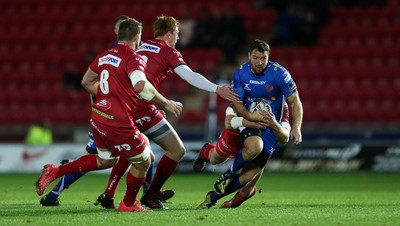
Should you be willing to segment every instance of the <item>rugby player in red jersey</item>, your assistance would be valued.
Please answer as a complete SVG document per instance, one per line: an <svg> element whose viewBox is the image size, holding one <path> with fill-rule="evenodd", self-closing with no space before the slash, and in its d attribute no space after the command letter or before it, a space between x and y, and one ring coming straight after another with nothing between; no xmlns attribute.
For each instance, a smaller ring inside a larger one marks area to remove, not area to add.
<svg viewBox="0 0 400 226"><path fill-rule="evenodd" d="M136 199L138 191L143 184L151 159L150 155L151 151L144 137L135 125L131 115L137 109L137 103L140 98L159 104L176 116L182 112L182 104L165 98L156 90L146 78L145 71L146 64L145 60L134 52L140 40L142 28L141 23L133 19L129 19L122 22L118 33L118 44L98 55L90 65L81 83L89 93L96 96L96 100L93 104L90 124L93 134L98 153L83 156L67 164L60 166L56 166L52 164L45 165L36 183L36 192L41 195L50 183L57 178L66 174L85 171L90 171L112 167L116 163L118 158L127 160L131 166L127 178L127 188L124 198L119 207L119 212L128 212L132 211L143 212L148 212Z"/></svg>

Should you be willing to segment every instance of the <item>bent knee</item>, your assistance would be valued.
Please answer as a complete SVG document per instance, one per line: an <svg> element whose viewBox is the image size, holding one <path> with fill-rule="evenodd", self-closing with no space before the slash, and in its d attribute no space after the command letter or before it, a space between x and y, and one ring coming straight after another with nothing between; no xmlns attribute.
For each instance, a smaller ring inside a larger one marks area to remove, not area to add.
<svg viewBox="0 0 400 226"><path fill-rule="evenodd" d="M181 147L176 148L176 155L180 157L181 159L183 157L186 151L186 148L183 146L179 146Z"/></svg>
<svg viewBox="0 0 400 226"><path fill-rule="evenodd" d="M263 143L261 139L262 138L256 137L250 137L255 139L249 139L245 141L244 146L244 152L248 155L254 157L256 156L262 151L263 147Z"/></svg>
<svg viewBox="0 0 400 226"><path fill-rule="evenodd" d="M185 154L186 150L184 146L177 146L179 147L165 149L166 153L166 155L177 161L183 158L184 154Z"/></svg>

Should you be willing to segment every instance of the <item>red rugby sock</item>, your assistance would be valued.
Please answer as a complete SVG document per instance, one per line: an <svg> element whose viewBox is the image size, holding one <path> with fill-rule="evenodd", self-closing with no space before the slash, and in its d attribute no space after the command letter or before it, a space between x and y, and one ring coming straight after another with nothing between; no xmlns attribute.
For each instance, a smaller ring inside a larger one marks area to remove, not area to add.
<svg viewBox="0 0 400 226"><path fill-rule="evenodd" d="M124 158L120 158L117 163L112 169L107 186L106 191L105 191L110 198L113 198L115 194L117 186L120 180L123 176L127 170L131 165L131 162Z"/></svg>
<svg viewBox="0 0 400 226"><path fill-rule="evenodd" d="M125 195L123 201L126 206L133 206L134 203L137 197L138 192L143 184L145 180L145 177L141 178L137 178L133 176L130 172L128 172L126 182L127 182L127 186Z"/></svg>
<svg viewBox="0 0 400 226"><path fill-rule="evenodd" d="M60 177L64 175L72 173L85 172L96 170L98 169L97 160L97 155L95 154L89 154L81 157L75 160L64 165L59 166L59 170L56 175L56 177Z"/></svg>
<svg viewBox="0 0 400 226"><path fill-rule="evenodd" d="M165 155L164 155L159 162L151 185L148 191L150 196L148 197L153 198L157 197L160 191L160 190L168 178L169 178L176 168L179 162L172 159L171 159Z"/></svg>
<svg viewBox="0 0 400 226"><path fill-rule="evenodd" d="M211 144L207 145L204 149L202 149L200 153L200 157L204 158L205 159L209 160L209 156L210 150L216 146L215 144Z"/></svg>

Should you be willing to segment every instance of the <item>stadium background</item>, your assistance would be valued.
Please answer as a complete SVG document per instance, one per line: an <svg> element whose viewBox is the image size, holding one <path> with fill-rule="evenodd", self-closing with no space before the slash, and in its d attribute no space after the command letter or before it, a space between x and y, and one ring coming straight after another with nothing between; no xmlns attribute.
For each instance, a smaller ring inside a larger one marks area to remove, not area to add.
<svg viewBox="0 0 400 226"><path fill-rule="evenodd" d="M79 85L80 79L94 55L110 45L115 39L112 22L120 13L132 16L143 23L143 40L151 38L151 25L158 15L171 15L182 21L203 24L194 28L194 41L177 45L191 69L203 74L212 81L219 83L228 83L235 67L246 60L246 47L251 40L258 38L268 41L272 48L270 59L278 62L289 69L298 86L304 109L303 132L304 143L298 147L280 147L276 153L277 160L271 163L272 170L371 170L400 171L400 78L397 74L400 70L400 0L326 1L308 0L296 1L230 0L216 1L208 0L195 2L186 0L112 1L88 0L33 1L25 0L6 1L0 0L0 91L0 131L1 153L12 153L24 161L23 154L26 148L22 143L30 125L44 119L50 120L56 144L75 145L82 151L87 139L87 130L90 111L88 94ZM169 119L188 146L188 153L185 157L189 168L191 157L205 141L214 141L221 130L226 102L192 87L177 77L170 77L163 83L161 92L170 98L182 101L185 107L181 117ZM233 24L223 23L221 18L230 18ZM3 167L9 154L5 154L1 159ZM185 30L181 28L181 40ZM238 17L229 17L232 12Z"/></svg>

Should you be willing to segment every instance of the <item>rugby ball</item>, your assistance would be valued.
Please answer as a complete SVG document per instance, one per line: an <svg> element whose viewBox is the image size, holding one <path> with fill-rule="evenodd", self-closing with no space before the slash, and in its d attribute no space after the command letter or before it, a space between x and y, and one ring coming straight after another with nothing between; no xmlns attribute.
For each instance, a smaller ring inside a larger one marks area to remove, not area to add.
<svg viewBox="0 0 400 226"><path fill-rule="evenodd" d="M250 106L250 112L259 111L265 111L272 112L272 108L271 108L270 104L267 103L267 101L261 98L258 98L253 101Z"/></svg>

